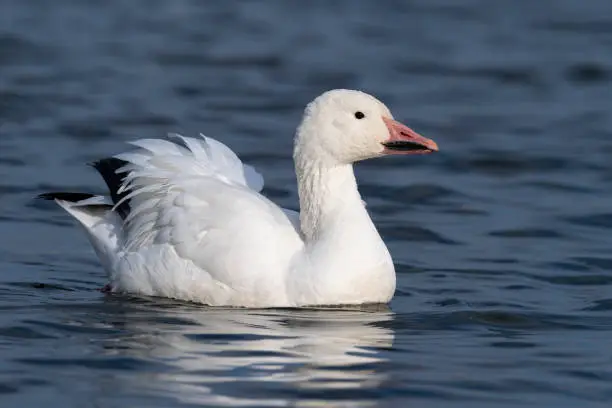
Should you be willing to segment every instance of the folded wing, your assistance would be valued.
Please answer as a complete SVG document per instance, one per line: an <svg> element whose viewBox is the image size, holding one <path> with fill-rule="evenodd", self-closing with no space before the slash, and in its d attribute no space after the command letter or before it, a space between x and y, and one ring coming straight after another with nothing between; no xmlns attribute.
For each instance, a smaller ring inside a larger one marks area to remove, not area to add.
<svg viewBox="0 0 612 408"><path fill-rule="evenodd" d="M282 209L259 193L263 186L263 178L252 167L244 165L232 151L220 142L210 138L197 139L174 135L171 140L139 140L133 143L138 149L115 157L126 164L117 171L126 174L117 195L122 197L116 206L129 202L129 211L124 219L123 250L127 261L120 264L117 274L140 273L148 261L146 278L160 281L153 286L160 286L169 277L159 275L183 273L178 269L186 270L184 262L192 266L187 270L207 275L193 278L202 281L213 281L231 290L256 290L258 281L269 280L278 278L280 286L290 260L303 244L296 229L295 214ZM151 247L167 252L163 259L151 258ZM183 264L173 264L174 253ZM152 269L151 262L158 266Z"/></svg>

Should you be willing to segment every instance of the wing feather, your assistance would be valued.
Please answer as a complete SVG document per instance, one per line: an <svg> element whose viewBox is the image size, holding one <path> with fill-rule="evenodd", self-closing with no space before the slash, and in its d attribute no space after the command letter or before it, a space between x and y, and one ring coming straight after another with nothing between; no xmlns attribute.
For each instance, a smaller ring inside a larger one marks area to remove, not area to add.
<svg viewBox="0 0 612 408"><path fill-rule="evenodd" d="M134 259L156 246L171 247L173 253L206 276L197 279L209 280L233 289L255 288L260 282L278 277L280 285L290 259L304 245L297 231L295 212L284 210L257 192L263 187L263 178L254 169L245 167L237 156L226 146L211 138L196 139L173 134L171 141L144 139L132 143L138 150L116 156L127 163L122 171L129 171L121 188L128 193L123 199L130 201L130 212L124 221L124 236L126 259L123 266L128 274L135 263ZM164 279L158 271L147 276L161 287ZM175 269L167 272L174 274L181 273ZM181 268L193 273L194 268ZM156 266L147 265L148 271ZM267 288L275 288L268 283Z"/></svg>

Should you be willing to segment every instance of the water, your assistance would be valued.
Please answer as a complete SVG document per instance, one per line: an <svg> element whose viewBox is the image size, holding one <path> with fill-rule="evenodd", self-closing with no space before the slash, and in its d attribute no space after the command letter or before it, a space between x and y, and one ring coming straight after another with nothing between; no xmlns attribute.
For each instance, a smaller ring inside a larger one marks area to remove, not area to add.
<svg viewBox="0 0 612 408"><path fill-rule="evenodd" d="M540 0L536 2L463 0L293 2L281 1L86 1L2 0L0 17L0 403L3 408L51 406L80 407L292 406L547 407L608 407L612 396L612 187L612 102L612 6L608 0ZM96 290L105 284L105 276L80 229L56 206L31 199L45 190L103 191L103 183L86 162L125 149L124 141L179 131L191 135L201 131L224 141L266 176L267 193L283 206L295 208L297 199L290 156L292 134L305 103L324 90L341 87L362 88L384 99L398 118L439 143L442 152L432 156L380 159L357 166L362 194L395 259L399 286L389 309L345 310L223 310L164 300L106 296Z"/></svg>

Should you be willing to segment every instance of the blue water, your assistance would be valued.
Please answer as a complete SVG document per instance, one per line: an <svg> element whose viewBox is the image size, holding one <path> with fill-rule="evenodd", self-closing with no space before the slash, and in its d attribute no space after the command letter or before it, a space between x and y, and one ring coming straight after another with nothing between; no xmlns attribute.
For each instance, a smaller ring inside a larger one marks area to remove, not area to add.
<svg viewBox="0 0 612 408"><path fill-rule="evenodd" d="M313 406L448 407L609 407L612 400L612 133L612 3L607 0L539 0L289 1L1 0L0 5L0 407L69 407ZM126 149L125 141L141 137L163 137L167 132L204 133L224 141L266 176L266 193L283 206L296 208L297 198L291 156L292 135L304 105L324 90L343 87L364 89L388 103L397 118L439 143L442 152L430 156L380 159L357 166L362 195L396 262L398 290L390 307L359 310L226 310L166 300L104 295L97 290L106 283L104 273L76 223L52 204L32 199L39 193L51 190L103 192L103 181L84 163Z"/></svg>

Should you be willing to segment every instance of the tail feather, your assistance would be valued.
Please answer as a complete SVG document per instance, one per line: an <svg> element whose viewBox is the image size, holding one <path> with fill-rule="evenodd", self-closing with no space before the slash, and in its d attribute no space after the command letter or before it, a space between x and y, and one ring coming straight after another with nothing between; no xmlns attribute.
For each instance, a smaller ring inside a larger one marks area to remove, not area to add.
<svg viewBox="0 0 612 408"><path fill-rule="evenodd" d="M113 210L113 203L109 198L86 193L52 192L39 195L40 199L53 200L79 222L86 232L87 236L102 264L108 273L112 273L112 267L123 243L123 221L119 214Z"/></svg>
<svg viewBox="0 0 612 408"><path fill-rule="evenodd" d="M38 198L46 200L53 200L80 223L86 232L88 238L106 271L112 274L114 264L123 244L123 221L127 216L130 210L129 200L122 200L127 193L119 193L126 173L117 171L127 163L117 158L107 158L90 163L101 175L108 187L111 197L107 197L86 193L62 192L51 192L40 194Z"/></svg>

